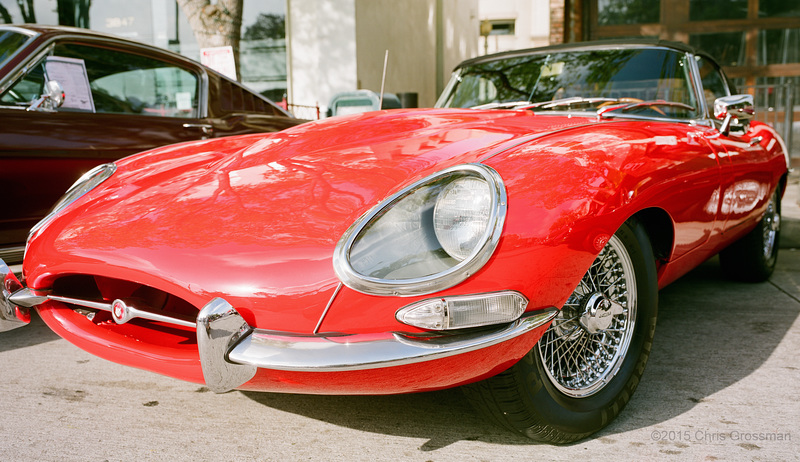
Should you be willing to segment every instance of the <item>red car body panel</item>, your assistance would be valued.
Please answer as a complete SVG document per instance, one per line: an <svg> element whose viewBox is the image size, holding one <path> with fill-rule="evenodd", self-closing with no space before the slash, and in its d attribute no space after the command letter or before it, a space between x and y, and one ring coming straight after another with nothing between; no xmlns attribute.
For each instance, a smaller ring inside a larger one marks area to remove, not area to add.
<svg viewBox="0 0 800 462"><path fill-rule="evenodd" d="M326 333L376 335L425 332L395 320L397 309L430 296L388 297L365 295L344 286L328 308L339 282L332 265L333 249L346 229L360 216L398 189L449 166L479 162L493 167L504 180L509 202L503 235L491 259L477 274L435 296L483 293L501 289L518 291L530 301L527 311L562 306L603 246L624 221L637 214L652 214L666 244L659 248L659 285L663 287L754 227L787 166L774 130L756 122L750 135L761 139L725 137L713 128L677 123L554 117L523 111L430 110L379 112L302 125L276 134L243 136L164 147L119 161L116 175L49 223L30 243L24 267L25 283L32 289L50 289L57 279L71 274L99 276L101 292L113 299L139 283L185 300L187 320L213 297L222 297L234 306L251 327L295 334ZM409 365L359 371L315 373L261 370L242 389L313 393L392 393L440 389L486 378L517 362L535 345L547 325L511 341L450 358ZM113 361L200 383L203 377L193 329L172 326L146 327L134 320L120 327L100 312L92 321L59 302L49 301L37 307L41 316L58 334L90 352Z"/></svg>

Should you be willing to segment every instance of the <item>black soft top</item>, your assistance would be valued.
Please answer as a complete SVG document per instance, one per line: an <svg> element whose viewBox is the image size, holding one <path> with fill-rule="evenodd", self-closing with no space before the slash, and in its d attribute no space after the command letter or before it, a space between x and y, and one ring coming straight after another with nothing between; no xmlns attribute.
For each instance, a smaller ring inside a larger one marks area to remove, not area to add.
<svg viewBox="0 0 800 462"><path fill-rule="evenodd" d="M683 43L656 39L639 38L635 39L619 39L579 42L554 45L542 47L508 51L482 56L466 60L459 64L456 69L467 66L505 59L552 52L575 51L582 51L596 49L623 48L664 48L673 49L677 51L707 55L700 50Z"/></svg>

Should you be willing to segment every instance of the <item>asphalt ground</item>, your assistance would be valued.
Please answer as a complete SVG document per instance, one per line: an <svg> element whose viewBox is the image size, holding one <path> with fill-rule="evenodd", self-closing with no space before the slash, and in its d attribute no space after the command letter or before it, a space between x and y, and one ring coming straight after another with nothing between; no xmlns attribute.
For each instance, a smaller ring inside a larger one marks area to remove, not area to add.
<svg viewBox="0 0 800 462"><path fill-rule="evenodd" d="M769 282L757 284L734 283L721 278L717 259L713 259L660 292L659 320L650 360L636 394L617 420L589 439L563 447L538 444L491 425L472 409L458 389L408 395L372 397L287 395L236 391L217 395L200 386L122 366L91 356L53 334L37 317L30 326L0 334L0 460L33 461L180 460L412 460L416 461L525 460L760 460L767 461L800 460L800 360L800 210L795 176L783 204L782 247L776 272Z"/></svg>

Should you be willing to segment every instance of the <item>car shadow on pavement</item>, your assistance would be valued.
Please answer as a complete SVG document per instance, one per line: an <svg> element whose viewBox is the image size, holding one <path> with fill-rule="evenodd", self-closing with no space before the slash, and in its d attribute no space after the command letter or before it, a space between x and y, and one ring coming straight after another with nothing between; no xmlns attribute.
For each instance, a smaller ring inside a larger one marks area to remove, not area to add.
<svg viewBox="0 0 800 462"><path fill-rule="evenodd" d="M0 352L10 351L15 349L27 347L61 339L59 336L49 329L34 310L32 310L30 324L8 331L0 332Z"/></svg>
<svg viewBox="0 0 800 462"><path fill-rule="evenodd" d="M782 250L783 260L779 256L777 272L769 282L752 284L729 281L722 277L718 258L713 258L660 292L658 325L649 362L639 388L621 417L597 436L602 436L629 431L667 421L690 410L703 401L713 406L712 395L733 385L759 369L774 352L800 314L799 286L800 268L797 257L787 258L786 253L795 250ZM742 396L743 405L752 400L752 396ZM790 400L790 392L778 385L775 390L784 390Z"/></svg>
<svg viewBox="0 0 800 462"><path fill-rule="evenodd" d="M721 277L718 258L714 258L661 291L658 324L649 363L635 395L616 421L593 437L604 438L662 423L691 410L708 397L750 375L768 359L800 313L800 302L773 283L747 284L728 281ZM472 408L459 389L417 394L386 396L321 396L242 392L245 396L262 405L340 426L374 433L428 439L419 450L432 451L462 440L475 440L497 444L538 444L494 425ZM753 316L769 311L769 316Z"/></svg>

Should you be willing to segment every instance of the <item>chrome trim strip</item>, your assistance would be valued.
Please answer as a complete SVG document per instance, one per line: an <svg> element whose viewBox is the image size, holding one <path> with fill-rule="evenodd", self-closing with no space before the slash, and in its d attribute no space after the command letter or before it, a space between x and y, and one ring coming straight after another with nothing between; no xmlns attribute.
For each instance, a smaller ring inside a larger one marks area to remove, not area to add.
<svg viewBox="0 0 800 462"><path fill-rule="evenodd" d="M12 294L22 287L19 281L6 263L0 258L0 332L14 329L28 324L30 320L25 309L14 304L10 299Z"/></svg>
<svg viewBox="0 0 800 462"><path fill-rule="evenodd" d="M80 306L97 310L106 311L111 313L114 320L117 324L124 324L133 319L138 318L142 319L187 327L196 328L196 322L188 321L159 314L141 310L129 305L124 301L119 299L115 300L111 303L100 302L53 295L47 295L46 299Z"/></svg>
<svg viewBox="0 0 800 462"><path fill-rule="evenodd" d="M337 286L321 316L313 331L313 335L317 335L322 324L324 319L325 318L335 299L344 285L340 282Z"/></svg>
<svg viewBox="0 0 800 462"><path fill-rule="evenodd" d="M112 311L110 303L98 302L87 300L77 299L68 297L64 297L52 295L48 295L46 298L50 300L81 306L94 309L99 310L110 312Z"/></svg>
<svg viewBox="0 0 800 462"><path fill-rule="evenodd" d="M231 305L221 298L215 298L203 307L197 318L197 336L199 353L203 374L207 387L213 392L222 393L237 387L252 379L255 375L257 368L250 365L233 364L227 360L227 351L244 336L251 332L251 328Z"/></svg>
<svg viewBox="0 0 800 462"><path fill-rule="evenodd" d="M482 332L431 338L414 338L394 333L377 340L372 336L355 335L334 337L300 336L256 330L246 337L228 353L229 361L274 370L319 372L350 371L390 367L424 362L477 350L499 344L529 332L550 322L560 312L555 308L549 308L531 314L490 333Z"/></svg>

